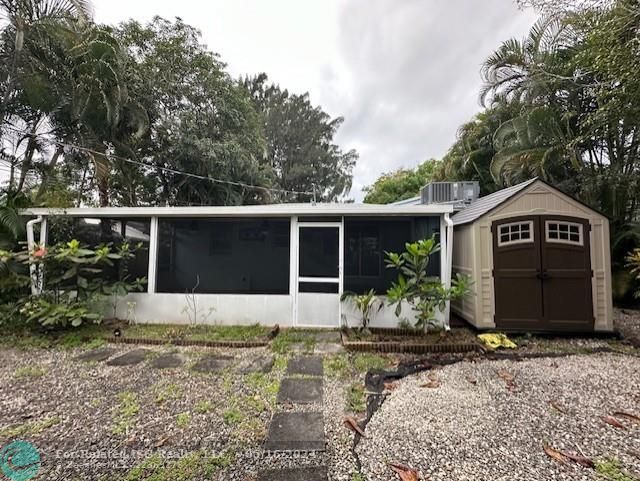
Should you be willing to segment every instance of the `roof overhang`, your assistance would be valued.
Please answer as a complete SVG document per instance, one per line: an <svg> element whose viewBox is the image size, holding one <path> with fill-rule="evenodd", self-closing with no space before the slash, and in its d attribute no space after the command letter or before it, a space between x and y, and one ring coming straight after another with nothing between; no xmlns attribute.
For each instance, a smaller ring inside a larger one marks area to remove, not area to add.
<svg viewBox="0 0 640 481"><path fill-rule="evenodd" d="M333 215L374 216L409 216L440 215L453 212L453 207L449 205L434 204L430 205L390 205L368 204L285 204L238 206L168 207L113 207L91 208L31 208L19 210L22 216L52 216L85 217L181 217L189 218L198 217L248 217L273 216L277 217L300 216L329 216Z"/></svg>

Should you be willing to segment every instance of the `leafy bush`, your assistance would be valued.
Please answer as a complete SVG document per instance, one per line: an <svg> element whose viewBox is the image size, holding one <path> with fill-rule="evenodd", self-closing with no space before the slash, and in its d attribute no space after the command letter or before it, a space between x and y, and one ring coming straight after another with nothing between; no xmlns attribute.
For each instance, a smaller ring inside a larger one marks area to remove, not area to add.
<svg viewBox="0 0 640 481"><path fill-rule="evenodd" d="M441 249L433 235L431 238L405 244L406 251L401 253L386 253L386 261L387 268L392 268L399 271L397 279L387 293L388 298L391 305L396 305L395 314L400 318L402 311L402 301L406 302L410 305L416 316L415 327L428 331L430 327L436 330L440 330L444 327L438 324L435 318L436 310L443 311L446 306L446 302L463 296L469 292L470 278L459 274L452 281L451 288L446 288L439 278L427 276L427 272L430 256Z"/></svg>
<svg viewBox="0 0 640 481"><path fill-rule="evenodd" d="M640 280L640 248L636 248L627 255L625 259L626 261L626 265L632 275L636 280ZM636 290L634 293L634 298L640 298L640 290Z"/></svg>
<svg viewBox="0 0 640 481"><path fill-rule="evenodd" d="M31 252L26 251L15 253L0 251L0 267L3 271L0 281L0 291L4 310L9 310L13 304L13 313L18 313L21 321L28 324L37 323L46 328L77 326L89 321L97 322L101 319L100 310L101 302L108 298L113 302L114 316L117 305L117 299L133 291L141 290L146 281L143 277L131 281L128 275L127 262L134 257L135 248L126 243L116 248L109 245L103 245L94 250L82 247L79 241L73 240L67 243L55 245L48 248L38 247ZM41 294L31 297L28 287L32 279ZM32 277L25 274L33 267Z"/></svg>
<svg viewBox="0 0 640 481"><path fill-rule="evenodd" d="M360 313L361 319L361 325L360 327L362 332L368 333L368 327L373 316L384 307L383 301L377 297L374 289L370 289L367 293L359 295L350 291L345 291L341 297L341 301L349 300Z"/></svg>

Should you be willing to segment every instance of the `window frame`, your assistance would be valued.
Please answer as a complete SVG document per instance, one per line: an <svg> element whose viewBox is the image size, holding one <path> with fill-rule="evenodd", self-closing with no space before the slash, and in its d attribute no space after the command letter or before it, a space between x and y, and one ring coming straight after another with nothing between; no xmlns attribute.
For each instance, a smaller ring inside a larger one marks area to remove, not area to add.
<svg viewBox="0 0 640 481"><path fill-rule="evenodd" d="M535 242L534 222L533 220L527 220L525 221L517 221L501 224L498 225L498 229L497 236L498 247L503 247L520 244L533 243ZM522 225L528 225L530 237L526 239L519 238L521 239L513 240L511 238L511 226L519 226L517 233L520 235L522 232ZM507 234L509 235L510 239L506 241L502 241L502 228L508 228Z"/></svg>
<svg viewBox="0 0 640 481"><path fill-rule="evenodd" d="M555 243L576 246L584 246L584 226L582 223L563 220L545 220L545 242L550 243ZM559 239L560 229L560 225L567 225L567 239ZM556 224L557 228L553 231L558 234L558 238L550 238L550 224ZM572 240L570 236L576 232L571 232L571 227L577 227L578 241Z"/></svg>

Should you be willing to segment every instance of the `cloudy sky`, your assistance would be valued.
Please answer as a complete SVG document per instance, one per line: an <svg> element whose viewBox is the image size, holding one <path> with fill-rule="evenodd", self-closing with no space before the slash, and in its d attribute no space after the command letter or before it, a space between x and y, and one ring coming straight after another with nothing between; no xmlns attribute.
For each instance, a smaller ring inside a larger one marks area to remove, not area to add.
<svg viewBox="0 0 640 481"><path fill-rule="evenodd" d="M360 154L351 195L359 201L362 197L361 188L371 183L382 173L401 167L412 167L424 159L441 157L453 141L458 126L479 110L477 95L480 84L479 67L484 58L505 39L524 35L536 18L532 11L519 11L511 0L135 0L94 0L95 21L114 24L132 17L143 22L156 15L171 18L179 16L202 31L204 42L224 59L232 76L265 72L276 82L296 93L309 92L312 101L334 116L343 116L345 120L337 140L344 149L355 148Z"/></svg>

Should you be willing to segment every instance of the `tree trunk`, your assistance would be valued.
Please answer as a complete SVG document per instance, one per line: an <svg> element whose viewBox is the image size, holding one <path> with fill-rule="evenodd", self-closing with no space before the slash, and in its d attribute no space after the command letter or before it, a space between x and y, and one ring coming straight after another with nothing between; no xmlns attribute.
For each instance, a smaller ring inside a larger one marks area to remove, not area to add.
<svg viewBox="0 0 640 481"><path fill-rule="evenodd" d="M95 174L97 187L98 188L99 204L100 207L105 207L109 206L109 161L106 155L101 153L92 154L96 172Z"/></svg>
<svg viewBox="0 0 640 481"><path fill-rule="evenodd" d="M48 181L48 177L55 167L59 158L65 150L60 144L56 149L56 150L45 170L42 176L41 183L36 196L36 199L40 199L43 194L44 194L46 186L46 182Z"/></svg>

